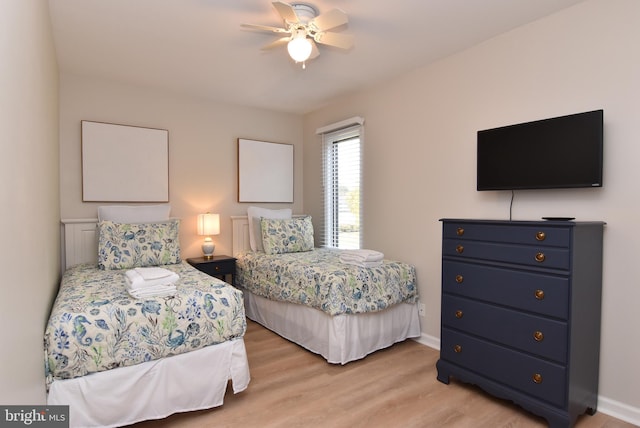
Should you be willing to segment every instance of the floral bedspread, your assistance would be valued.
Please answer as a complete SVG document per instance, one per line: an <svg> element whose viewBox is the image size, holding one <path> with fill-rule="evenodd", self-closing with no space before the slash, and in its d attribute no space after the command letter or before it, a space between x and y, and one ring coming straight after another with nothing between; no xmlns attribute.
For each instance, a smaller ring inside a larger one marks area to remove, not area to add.
<svg viewBox="0 0 640 428"><path fill-rule="evenodd" d="M65 273L45 331L44 342L47 386L56 379L66 379L123 366L128 366L194 350L244 336L246 324L242 292L218 279L209 276L183 262L179 264L162 266L179 274L180 280L176 283L177 291L175 296L137 300L131 297L125 289L125 270L99 270L96 265L84 264L70 268Z"/></svg>
<svg viewBox="0 0 640 428"><path fill-rule="evenodd" d="M330 315L351 314L379 311L401 302L413 303L418 300L415 267L401 262L385 260L381 266L372 268L363 268L343 263L339 259L339 249L316 248L312 251L269 255L262 252L247 252L237 255L236 284L258 295L270 299L306 305L321 310Z"/></svg>

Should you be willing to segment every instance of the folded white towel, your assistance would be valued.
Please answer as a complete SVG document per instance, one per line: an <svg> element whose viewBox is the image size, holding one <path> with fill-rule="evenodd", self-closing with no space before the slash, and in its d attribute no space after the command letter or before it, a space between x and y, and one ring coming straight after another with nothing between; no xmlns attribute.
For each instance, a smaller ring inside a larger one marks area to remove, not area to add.
<svg viewBox="0 0 640 428"><path fill-rule="evenodd" d="M176 285L158 285L154 286L135 290L127 288L128 293L133 297L137 299L151 297L162 297L174 295L177 291Z"/></svg>
<svg viewBox="0 0 640 428"><path fill-rule="evenodd" d="M154 279L145 280L143 276L135 269L125 271L125 278L128 288L129 289L134 290L143 289L160 285L170 285L174 283L179 280L179 276L177 273L169 271L170 275Z"/></svg>
<svg viewBox="0 0 640 428"><path fill-rule="evenodd" d="M384 258L384 254L378 251L363 249L357 250L342 250L339 258L342 263L349 264L361 267L368 268L380 266L382 263Z"/></svg>
<svg viewBox="0 0 640 428"><path fill-rule="evenodd" d="M165 268L157 267L140 267L133 269L146 281L156 279L165 278L173 275L175 273Z"/></svg>
<svg viewBox="0 0 640 428"><path fill-rule="evenodd" d="M380 266L383 264L383 260L373 261L368 261L370 262L365 261L345 260L341 260L342 263L347 264L353 265L365 268L370 268Z"/></svg>
<svg viewBox="0 0 640 428"><path fill-rule="evenodd" d="M384 257L384 254L378 251L372 250L362 249L357 250L345 250L341 252L340 257L342 261L370 262L375 262L382 261Z"/></svg>

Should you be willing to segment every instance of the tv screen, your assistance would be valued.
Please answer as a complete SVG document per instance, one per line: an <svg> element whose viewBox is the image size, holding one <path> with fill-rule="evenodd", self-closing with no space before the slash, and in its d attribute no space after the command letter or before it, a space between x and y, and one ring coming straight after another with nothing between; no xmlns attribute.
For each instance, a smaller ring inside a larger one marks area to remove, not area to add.
<svg viewBox="0 0 640 428"><path fill-rule="evenodd" d="M602 187L603 146L603 110L592 111L513 125L477 131L477 190L501 190Z"/></svg>

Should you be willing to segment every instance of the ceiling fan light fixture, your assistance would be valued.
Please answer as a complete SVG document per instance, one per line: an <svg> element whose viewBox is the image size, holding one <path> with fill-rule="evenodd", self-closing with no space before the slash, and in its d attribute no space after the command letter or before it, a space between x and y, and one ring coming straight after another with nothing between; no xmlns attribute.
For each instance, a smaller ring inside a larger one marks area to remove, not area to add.
<svg viewBox="0 0 640 428"><path fill-rule="evenodd" d="M241 24L246 28L274 33L282 35L279 39L263 47L263 49L269 49L287 44L287 50L290 57L297 63L302 63L303 70L307 60L317 58L320 54L317 43L347 50L352 47L353 41L350 35L337 33L329 30L338 30L348 23L348 17L342 10L335 8L320 15L314 5L304 2L297 2L289 4L280 0L271 2L283 21L283 25L279 27L251 24Z"/></svg>
<svg viewBox="0 0 640 428"><path fill-rule="evenodd" d="M312 45L311 40L307 39L306 34L304 32L296 34L288 43L287 48L290 57L296 62L304 62L310 57L312 50Z"/></svg>

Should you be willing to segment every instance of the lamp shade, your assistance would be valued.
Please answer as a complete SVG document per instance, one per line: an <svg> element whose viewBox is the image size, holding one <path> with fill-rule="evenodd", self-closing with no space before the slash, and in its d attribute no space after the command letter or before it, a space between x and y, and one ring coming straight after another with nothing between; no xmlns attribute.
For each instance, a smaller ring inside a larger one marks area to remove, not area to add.
<svg viewBox="0 0 640 428"><path fill-rule="evenodd" d="M303 62L307 60L310 56L312 51L312 45L310 40L306 38L306 36L303 32L295 35L288 43L287 48L289 54L292 59L297 62Z"/></svg>
<svg viewBox="0 0 640 428"><path fill-rule="evenodd" d="M197 218L197 234L203 236L218 235L220 232L220 225L219 214L205 213L207 214L199 214Z"/></svg>

